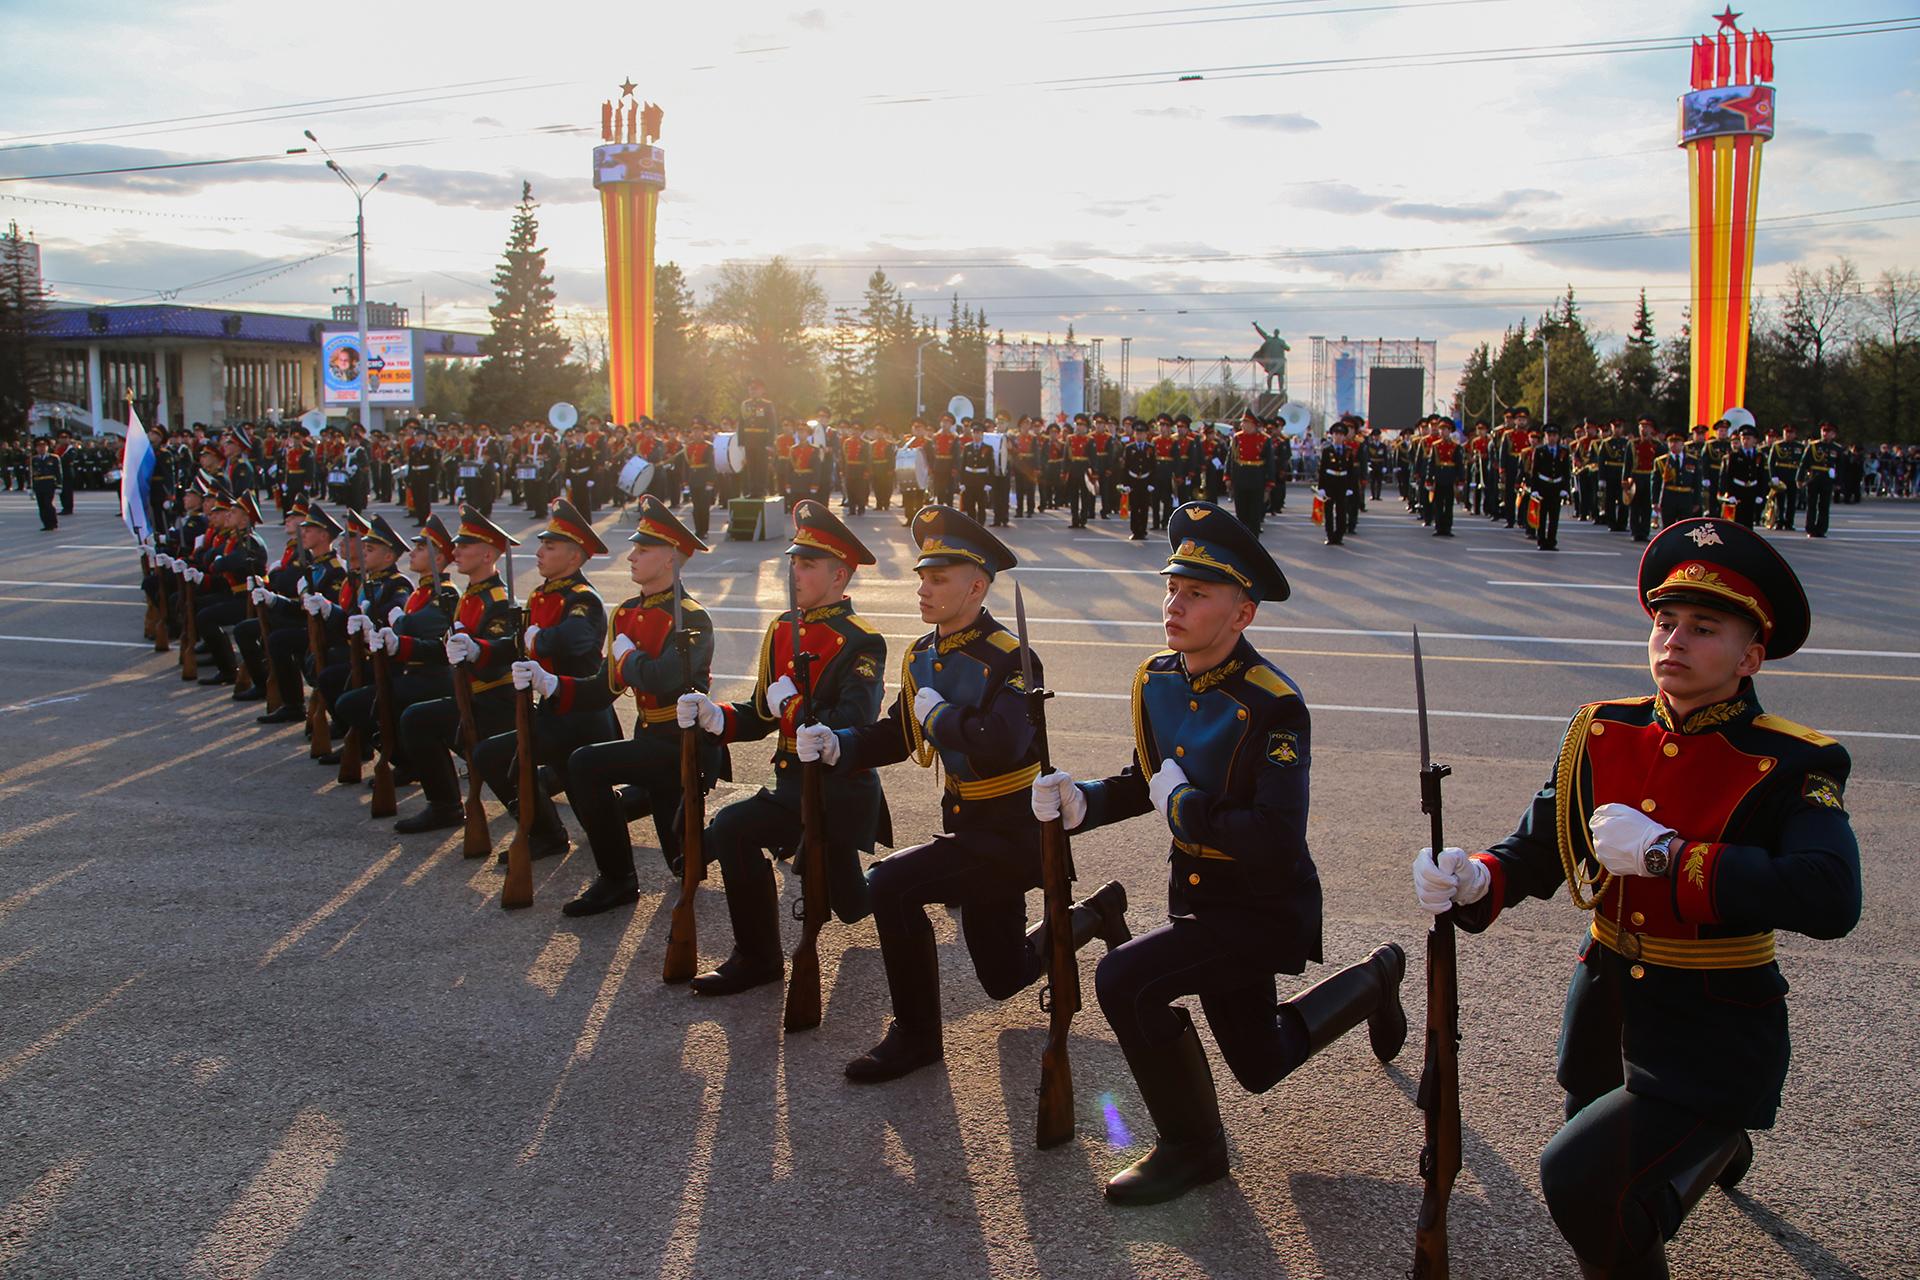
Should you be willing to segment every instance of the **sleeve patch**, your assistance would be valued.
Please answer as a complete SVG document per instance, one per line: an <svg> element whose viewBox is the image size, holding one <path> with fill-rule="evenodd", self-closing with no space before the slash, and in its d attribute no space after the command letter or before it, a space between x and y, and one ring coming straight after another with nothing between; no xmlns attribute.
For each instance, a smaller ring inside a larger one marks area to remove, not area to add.
<svg viewBox="0 0 1920 1280"><path fill-rule="evenodd" d="M873 680L878 678L878 666L875 658L869 655L860 657L854 665L854 676L861 680Z"/></svg>
<svg viewBox="0 0 1920 1280"><path fill-rule="evenodd" d="M589 617L592 612L592 606L589 601L581 600L570 607L567 611L567 617Z"/></svg>
<svg viewBox="0 0 1920 1280"><path fill-rule="evenodd" d="M1809 803L1838 810L1843 809L1842 786L1833 779L1821 774L1809 773L1803 782L1802 795Z"/></svg>
<svg viewBox="0 0 1920 1280"><path fill-rule="evenodd" d="M1281 767L1291 767L1300 764L1300 753L1297 732L1290 730L1280 730L1269 733L1265 754L1270 762Z"/></svg>

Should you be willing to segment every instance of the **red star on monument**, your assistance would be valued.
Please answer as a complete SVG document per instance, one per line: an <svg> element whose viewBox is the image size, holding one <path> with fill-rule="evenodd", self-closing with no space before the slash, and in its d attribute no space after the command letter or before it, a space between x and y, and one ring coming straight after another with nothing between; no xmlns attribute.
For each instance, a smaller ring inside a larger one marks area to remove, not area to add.
<svg viewBox="0 0 1920 1280"><path fill-rule="evenodd" d="M1734 29L1738 19L1742 14L1731 10L1730 3L1721 14L1715 15L1716 19L1724 29Z"/></svg>
<svg viewBox="0 0 1920 1280"><path fill-rule="evenodd" d="M633 96L636 86L629 77L621 86L623 98Z"/></svg>

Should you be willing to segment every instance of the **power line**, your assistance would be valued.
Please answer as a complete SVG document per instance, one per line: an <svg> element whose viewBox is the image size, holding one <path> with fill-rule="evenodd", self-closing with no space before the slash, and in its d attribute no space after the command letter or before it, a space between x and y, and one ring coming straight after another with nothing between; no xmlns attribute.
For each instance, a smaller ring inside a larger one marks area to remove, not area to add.
<svg viewBox="0 0 1920 1280"><path fill-rule="evenodd" d="M1513 0L1424 0L1424 2L1406 3L1383 2L1343 7L1256 14L1240 14L1216 17L1173 19L1159 22L1135 23L1079 28L1087 34L1172 27L1203 25L1391 11L1433 9L1493 3L1509 3Z"/></svg>

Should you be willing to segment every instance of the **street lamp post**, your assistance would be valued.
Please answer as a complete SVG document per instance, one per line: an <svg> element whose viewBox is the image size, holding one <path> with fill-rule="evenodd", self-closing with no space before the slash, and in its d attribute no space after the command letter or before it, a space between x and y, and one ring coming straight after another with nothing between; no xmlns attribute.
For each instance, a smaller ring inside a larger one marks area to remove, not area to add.
<svg viewBox="0 0 1920 1280"><path fill-rule="evenodd" d="M919 343L915 352L915 416L922 416L926 413L922 392L923 368L923 353L926 348L937 343L938 338L930 338Z"/></svg>
<svg viewBox="0 0 1920 1280"><path fill-rule="evenodd" d="M371 430L370 409L366 258L364 231L364 203L367 196L387 179L388 174L382 171L371 185L363 189L330 154L310 129L303 135L316 145L326 157L326 167L342 179L356 199L356 234L357 268L356 311L359 345L359 362L357 371L359 420L362 430Z"/></svg>

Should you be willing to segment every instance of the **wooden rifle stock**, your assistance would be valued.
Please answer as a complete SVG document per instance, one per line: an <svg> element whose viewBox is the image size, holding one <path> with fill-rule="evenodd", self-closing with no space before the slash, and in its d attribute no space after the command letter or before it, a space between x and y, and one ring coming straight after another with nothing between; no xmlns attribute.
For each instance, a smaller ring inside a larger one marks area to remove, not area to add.
<svg viewBox="0 0 1920 1280"><path fill-rule="evenodd" d="M680 774L683 796L680 850L683 864L679 896L673 908L662 974L663 983L684 983L694 976L698 963L697 921L695 907L697 889L705 874L703 843L704 827L704 799L699 761L699 736L703 732L697 724L681 729Z"/></svg>
<svg viewBox="0 0 1920 1280"><path fill-rule="evenodd" d="M1450 1275L1447 1236L1448 1201L1462 1163L1458 1052L1459 1030L1454 922L1448 914L1436 918L1427 939L1427 1000L1425 1060L1417 1098L1425 1123L1425 1143L1419 1161L1424 1187L1416 1226L1416 1250L1412 1274L1415 1280L1445 1280ZM1429 814L1431 847L1437 856L1443 847L1440 782L1451 770L1444 764L1428 764L1421 772L1422 808Z"/></svg>
<svg viewBox="0 0 1920 1280"><path fill-rule="evenodd" d="M537 783L533 718L533 694L530 688L514 690L517 779L517 826L508 851L508 866L501 902L502 908L515 909L531 906L533 902L530 838L537 802ZM514 650L517 658L525 658L522 638L525 630L525 609L517 609L514 621Z"/></svg>
<svg viewBox="0 0 1920 1280"><path fill-rule="evenodd" d="M168 625L169 575L165 569L155 569L157 593L159 602L155 611L153 641L154 639L154 652L161 653L169 652L170 647L169 630Z"/></svg>
<svg viewBox="0 0 1920 1280"><path fill-rule="evenodd" d="M393 712L389 658L384 647L375 651L372 657L376 710L380 747L374 770L373 785L370 803L370 818L391 817L398 811L391 759L396 742Z"/></svg>
<svg viewBox="0 0 1920 1280"><path fill-rule="evenodd" d="M820 762L802 762L802 828L800 853L802 882L802 931L793 955L784 1013L784 1027L788 1032L816 1028L822 1020L822 997L818 942L829 908L826 861L824 783ZM813 712L811 670L814 655L797 652L800 632L796 621L794 667L805 713L795 724L807 723Z"/></svg>
<svg viewBox="0 0 1920 1280"><path fill-rule="evenodd" d="M198 644L195 595L193 583L182 576L179 582L181 597L182 619L180 654L181 680L191 682L198 679L197 658L194 647Z"/></svg>
<svg viewBox="0 0 1920 1280"><path fill-rule="evenodd" d="M342 785L352 785L361 782L363 777L364 749L361 732L358 725L350 725L342 749L336 781ZM361 647L348 640L350 672L348 688L360 688L367 682Z"/></svg>
<svg viewBox="0 0 1920 1280"><path fill-rule="evenodd" d="M259 632L259 641L264 677L265 710L271 714L286 704L278 685L277 674L273 665L267 643L269 632L268 606L263 602L253 604L253 611Z"/></svg>
<svg viewBox="0 0 1920 1280"><path fill-rule="evenodd" d="M1073 944L1071 886L1074 877L1069 840L1062 817L1041 823L1043 916L1048 930L1047 979L1044 1006L1049 1015L1048 1035L1042 1058L1035 1143L1044 1150L1070 1140L1075 1132L1073 1083L1067 1043L1071 1024L1082 1003L1078 959ZM1029 717L1034 726L1042 773L1052 771L1045 732L1044 703L1049 691L1028 690Z"/></svg>
<svg viewBox="0 0 1920 1280"><path fill-rule="evenodd" d="M332 752L330 724L323 697L318 686L318 679L325 666L326 644L324 625L317 615L308 613L309 656L314 669L314 684L309 692L306 719L310 740L310 757L317 759Z"/></svg>
<svg viewBox="0 0 1920 1280"><path fill-rule="evenodd" d="M465 801L465 823L462 855L467 858L482 858L492 854L493 846L482 794L482 779L475 766L475 755L478 739L471 676L467 663L454 666L452 678L455 700L460 719L461 747L465 762L468 786Z"/></svg>

